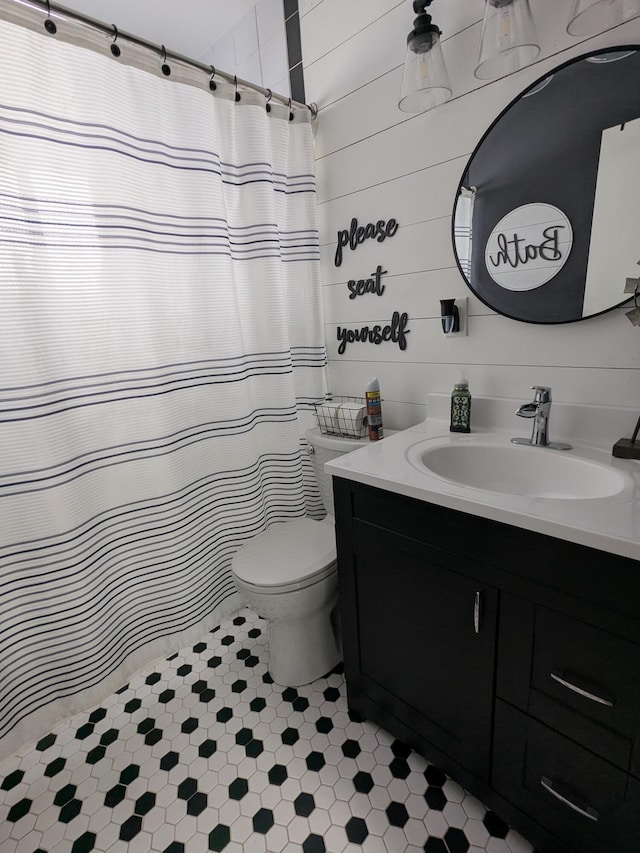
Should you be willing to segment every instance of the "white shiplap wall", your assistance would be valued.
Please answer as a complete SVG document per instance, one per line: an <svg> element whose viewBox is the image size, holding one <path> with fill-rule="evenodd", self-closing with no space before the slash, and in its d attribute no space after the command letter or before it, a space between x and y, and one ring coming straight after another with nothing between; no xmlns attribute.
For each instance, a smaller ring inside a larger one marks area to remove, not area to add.
<svg viewBox="0 0 640 853"><path fill-rule="evenodd" d="M626 320L623 309L577 323L546 327L516 322L492 313L468 289L455 264L450 237L452 207L459 179L468 159L488 125L521 90L559 64L592 49L640 42L640 19L582 42L565 33L571 0L530 0L541 37L542 52L536 64L499 81L484 84L474 78L484 0L435 0L430 11L443 32L443 47L454 90L454 100L431 112L410 117L397 109L406 41L414 16L410 0L299 0L307 100L320 106L316 146L323 289L331 387L335 394L362 394L366 378L377 374L383 392L385 425L401 429L425 419L427 392L448 391L463 370L474 394L526 400L532 383L551 385L557 401L640 407L640 332ZM408 312L410 333L404 353L394 344L351 343L343 356L337 354L336 326L388 322L394 310ZM342 267L334 267L336 233L355 217L362 223L395 217L401 225L396 236L380 245L369 239L354 252L345 251ZM439 317L440 298L469 296L469 336L449 340L442 334ZM368 277L380 263L387 272L383 296L367 294L348 300L347 280Z"/></svg>

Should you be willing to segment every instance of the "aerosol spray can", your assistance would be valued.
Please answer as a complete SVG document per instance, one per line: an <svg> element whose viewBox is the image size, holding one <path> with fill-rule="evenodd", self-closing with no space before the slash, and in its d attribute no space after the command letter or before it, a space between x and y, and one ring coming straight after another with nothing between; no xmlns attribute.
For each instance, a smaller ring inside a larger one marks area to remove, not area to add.
<svg viewBox="0 0 640 853"><path fill-rule="evenodd" d="M380 389L378 379L375 376L367 381L365 388L365 393L369 439L376 442L384 437L383 430Z"/></svg>

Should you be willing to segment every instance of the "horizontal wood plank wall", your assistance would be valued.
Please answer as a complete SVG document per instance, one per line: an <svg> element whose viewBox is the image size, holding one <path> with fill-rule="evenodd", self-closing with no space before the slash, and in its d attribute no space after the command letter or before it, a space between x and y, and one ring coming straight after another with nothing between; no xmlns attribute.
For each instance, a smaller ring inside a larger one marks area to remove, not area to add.
<svg viewBox="0 0 640 853"><path fill-rule="evenodd" d="M555 400L640 407L640 331L630 324L621 309L578 323L546 327L516 322L495 314L473 295L457 269L451 244L451 215L457 185L467 160L490 123L526 86L561 63L590 50L622 44L640 43L640 19L583 41L565 33L572 0L530 0L541 38L541 55L534 65L490 84L474 78L484 0L436 0L429 11L443 32L443 47L454 91L454 99L434 111L411 117L397 108L407 34L414 18L411 0L299 0L307 101L317 103L320 109L316 145L316 161L325 323L331 385L334 394L361 395L367 378L376 374L381 382L386 426L402 429L425 419L427 393L449 391L463 369L475 394L526 400L532 383L552 385ZM394 344L350 343L338 354L337 326L355 328L389 323L394 311L409 313L406 351ZM353 251L345 250L341 267L334 266L337 230L348 227L353 216L362 224L393 217L401 224L396 236L380 244L370 239ZM440 332L439 299L469 296L469 336L450 340ZM350 300L347 280L369 278L381 265L382 297L367 293Z"/></svg>

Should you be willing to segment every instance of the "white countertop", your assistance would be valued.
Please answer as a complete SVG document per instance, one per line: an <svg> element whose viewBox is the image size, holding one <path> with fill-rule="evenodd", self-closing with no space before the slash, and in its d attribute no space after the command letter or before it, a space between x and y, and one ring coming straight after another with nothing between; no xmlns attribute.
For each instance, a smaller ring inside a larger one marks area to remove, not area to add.
<svg viewBox="0 0 640 853"><path fill-rule="evenodd" d="M620 494L603 498L575 499L543 498L487 491L458 484L416 467L409 460L409 451L416 443L431 440L435 444L461 444L480 440L507 444L513 435L527 435L530 427L528 423L509 429L475 429L468 435L450 433L448 421L428 418L424 423L374 442L325 464L326 471L336 476L435 504L634 559L640 561L640 461L618 459L611 455L611 441L607 449L595 446L596 442L574 442L575 451L559 451L546 448L525 448L528 453L573 453L597 460L601 464L626 472L628 486ZM567 440L567 435L555 435L552 430L552 440Z"/></svg>

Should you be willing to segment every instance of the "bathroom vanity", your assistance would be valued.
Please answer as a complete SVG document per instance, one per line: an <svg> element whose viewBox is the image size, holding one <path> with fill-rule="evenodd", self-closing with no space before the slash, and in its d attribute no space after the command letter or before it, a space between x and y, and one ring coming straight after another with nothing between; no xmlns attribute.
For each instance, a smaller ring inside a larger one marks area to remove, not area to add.
<svg viewBox="0 0 640 853"><path fill-rule="evenodd" d="M640 566L636 527L640 527L636 463L613 461L610 468L628 478L618 495L582 500L480 494L421 473L408 461L416 443L465 442L462 438L408 431L388 440L387 448L366 448L326 467L333 473L345 666L350 707L407 742L500 814L544 853L637 853L640 848ZM524 453L554 453L542 448L526 448Z"/></svg>

